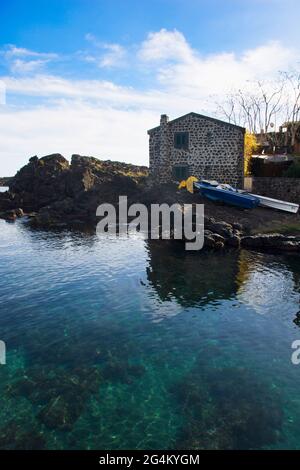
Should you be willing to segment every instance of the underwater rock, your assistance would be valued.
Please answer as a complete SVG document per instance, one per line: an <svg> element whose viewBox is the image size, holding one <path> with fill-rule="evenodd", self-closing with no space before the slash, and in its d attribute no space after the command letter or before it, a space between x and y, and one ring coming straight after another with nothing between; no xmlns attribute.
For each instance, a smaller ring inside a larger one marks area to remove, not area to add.
<svg viewBox="0 0 300 470"><path fill-rule="evenodd" d="M28 429L27 423L12 420L0 429L0 449L11 450L41 450L46 448L46 441L44 436L42 432L34 425L30 427L30 431L27 431L26 428Z"/></svg>
<svg viewBox="0 0 300 470"><path fill-rule="evenodd" d="M78 379L79 380L80 388L84 394L93 394L98 392L102 379L101 373L99 369L95 367L77 367L73 372Z"/></svg>
<svg viewBox="0 0 300 470"><path fill-rule="evenodd" d="M26 375L23 376L23 377L15 382L10 383L6 388L5 391L8 395L12 397L23 396L27 398L28 398L34 393L36 385L36 382L30 378Z"/></svg>
<svg viewBox="0 0 300 470"><path fill-rule="evenodd" d="M109 360L105 366L102 372L104 379L111 381L119 381L128 384L132 383L134 379L141 377L145 372L145 367L141 365L130 365L127 361L123 360L116 359L112 358L114 359Z"/></svg>
<svg viewBox="0 0 300 470"><path fill-rule="evenodd" d="M70 371L61 369L54 370L42 369L36 367L27 370L26 375L7 387L6 392L9 396L15 397L20 396L24 397L34 404L43 405L43 407L36 417L50 429L70 430L81 414L90 395L98 392L101 381L101 377L100 370L95 367L78 368Z"/></svg>
<svg viewBox="0 0 300 470"><path fill-rule="evenodd" d="M69 399L80 396L84 398L91 393L97 393L101 382L101 374L99 369L95 367L78 368L70 371L61 369L51 371L35 367L28 369L24 377L9 385L6 391L9 395L14 397L19 396L23 396L33 403L44 404L61 394Z"/></svg>
<svg viewBox="0 0 300 470"><path fill-rule="evenodd" d="M68 401L64 396L60 395L50 400L51 401L39 412L38 417L49 429L55 429L65 431L70 431L81 414L84 407L82 402L79 397L73 397L72 401Z"/></svg>
<svg viewBox="0 0 300 470"><path fill-rule="evenodd" d="M183 426L179 434L177 448L196 449L260 449L275 443L280 439L283 420L283 411L281 398L277 391L248 370L238 367L210 368L200 361L181 383L174 385L173 392L181 407L185 424Z"/></svg>

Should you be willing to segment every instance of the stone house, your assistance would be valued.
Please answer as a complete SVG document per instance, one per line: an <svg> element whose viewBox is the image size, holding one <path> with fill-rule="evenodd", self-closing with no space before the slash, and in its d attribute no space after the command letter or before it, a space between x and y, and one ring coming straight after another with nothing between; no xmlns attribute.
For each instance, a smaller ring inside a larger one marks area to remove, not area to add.
<svg viewBox="0 0 300 470"><path fill-rule="evenodd" d="M167 115L161 115L160 126L148 130L149 140L149 158L150 174L160 182L167 182L173 180L179 181L193 175L199 178L213 179L223 183L228 183L239 187L243 187L244 167L244 139L245 129L241 127L213 118L191 112L174 120L170 121Z"/></svg>

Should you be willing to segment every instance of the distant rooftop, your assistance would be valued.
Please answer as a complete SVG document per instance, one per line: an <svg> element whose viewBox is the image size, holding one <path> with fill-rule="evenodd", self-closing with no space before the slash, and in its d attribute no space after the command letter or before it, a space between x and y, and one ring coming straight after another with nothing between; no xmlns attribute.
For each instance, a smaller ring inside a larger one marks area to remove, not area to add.
<svg viewBox="0 0 300 470"><path fill-rule="evenodd" d="M232 127L241 129L245 132L245 128L241 126L236 125L222 120L211 117L197 113L193 112L191 112L184 115L169 121L169 123L173 123L183 119L189 116L192 116L204 119L225 125ZM154 131L158 130L160 127L160 125L148 130L148 134L152 133Z"/></svg>

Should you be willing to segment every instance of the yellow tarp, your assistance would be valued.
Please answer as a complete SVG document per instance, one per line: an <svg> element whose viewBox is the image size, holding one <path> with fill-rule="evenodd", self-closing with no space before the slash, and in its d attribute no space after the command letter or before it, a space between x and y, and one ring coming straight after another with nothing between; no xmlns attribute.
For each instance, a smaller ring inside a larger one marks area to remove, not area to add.
<svg viewBox="0 0 300 470"><path fill-rule="evenodd" d="M193 193L194 189L193 187L193 183L198 181L197 177L191 176L185 180L181 181L178 187L178 189L186 188L190 193Z"/></svg>

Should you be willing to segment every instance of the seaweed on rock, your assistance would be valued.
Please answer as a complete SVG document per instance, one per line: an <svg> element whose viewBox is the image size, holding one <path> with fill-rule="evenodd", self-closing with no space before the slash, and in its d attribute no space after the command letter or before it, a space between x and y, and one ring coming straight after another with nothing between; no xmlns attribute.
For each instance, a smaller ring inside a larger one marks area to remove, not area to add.
<svg viewBox="0 0 300 470"><path fill-rule="evenodd" d="M174 389L174 394L184 419L184 424L179 432L177 448L200 449L260 449L276 443L280 438L283 419L282 403L281 398L276 390L246 369L237 367L213 368L203 368L203 363L197 365Z"/></svg>
<svg viewBox="0 0 300 470"><path fill-rule="evenodd" d="M91 394L97 393L101 380L101 375L99 369L95 367L78 368L71 371L63 369L57 369L53 371L48 371L34 367L27 370L26 375L9 386L6 391L8 395L14 397L21 396L25 397L31 402L42 407L36 417L50 429L71 430L83 411L86 403Z"/></svg>
<svg viewBox="0 0 300 470"><path fill-rule="evenodd" d="M43 433L34 422L28 431L28 426L24 425L25 422L18 420L11 420L4 426L0 428L0 449L7 450L40 450L46 448L46 441ZM26 424L28 425L27 419Z"/></svg>

